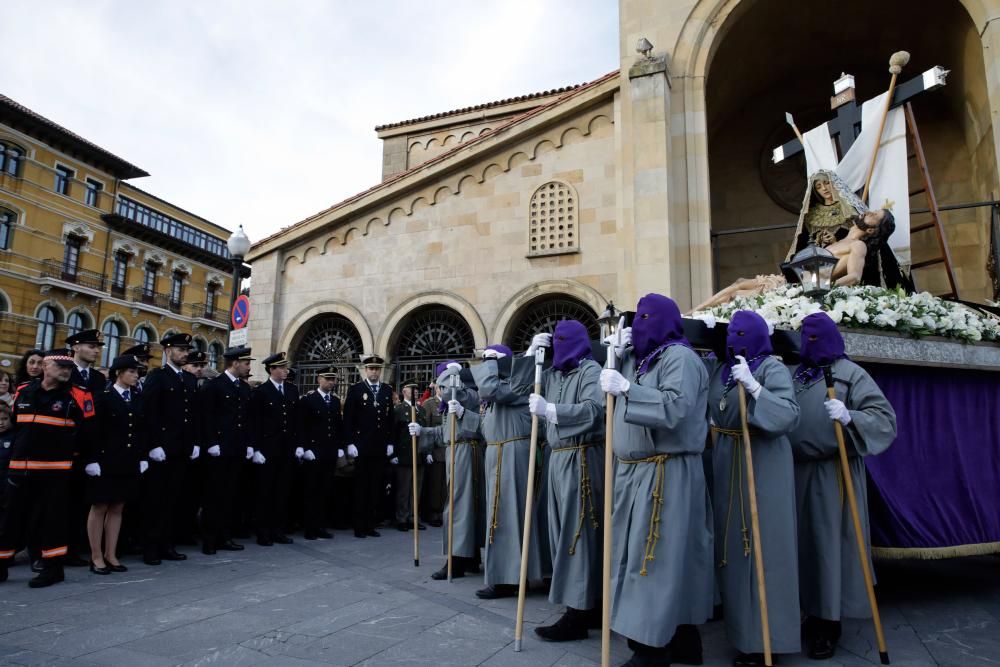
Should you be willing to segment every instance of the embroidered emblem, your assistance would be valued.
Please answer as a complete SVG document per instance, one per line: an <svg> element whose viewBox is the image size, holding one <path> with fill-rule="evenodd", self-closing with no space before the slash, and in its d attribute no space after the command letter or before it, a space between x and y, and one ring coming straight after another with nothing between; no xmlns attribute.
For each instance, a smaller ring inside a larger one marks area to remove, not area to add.
<svg viewBox="0 0 1000 667"><path fill-rule="evenodd" d="M53 412L59 412L63 409L64 405L65 404L61 401L57 401L52 404L51 408Z"/></svg>

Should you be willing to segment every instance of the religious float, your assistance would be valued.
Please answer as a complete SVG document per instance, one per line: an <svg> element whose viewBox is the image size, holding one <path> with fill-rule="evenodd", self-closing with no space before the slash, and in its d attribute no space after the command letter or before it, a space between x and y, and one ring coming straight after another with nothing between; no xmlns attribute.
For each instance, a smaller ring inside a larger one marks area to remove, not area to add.
<svg viewBox="0 0 1000 667"><path fill-rule="evenodd" d="M961 302L910 100L917 95L944 86L948 71L938 66L898 86L895 80L910 57L901 51L890 58L890 89L859 107L853 101L853 78L845 75L835 83L833 105L838 118L802 134L786 114L797 138L773 150L775 163L804 151L808 186L782 273L738 280L692 311L685 324L690 338L698 346L724 355L725 325L736 309L756 310L775 327L775 350L789 363L797 363L798 332L804 316L825 310L843 331L848 355L872 375L897 412L897 440L885 454L866 458L873 553L881 558L942 558L1000 552L1000 312L995 305ZM912 269L940 263L948 276L949 294L933 295L913 284ZM910 234L923 229L935 229L941 255L925 262L910 262ZM926 192L930 221L910 227L910 196ZM917 158L922 186L910 190L907 159Z"/></svg>

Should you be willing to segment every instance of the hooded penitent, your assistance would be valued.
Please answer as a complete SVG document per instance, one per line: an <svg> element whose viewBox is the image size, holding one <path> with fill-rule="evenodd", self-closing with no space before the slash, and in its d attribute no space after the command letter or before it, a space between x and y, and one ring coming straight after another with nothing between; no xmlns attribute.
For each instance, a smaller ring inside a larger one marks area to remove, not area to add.
<svg viewBox="0 0 1000 667"><path fill-rule="evenodd" d="M727 329L727 360L723 367L722 380L728 383L730 379L732 366L736 361L735 356L741 356L746 360L751 372L755 371L760 365L773 351L767 324L763 317L753 311L741 310L733 314Z"/></svg>
<svg viewBox="0 0 1000 667"><path fill-rule="evenodd" d="M662 295L652 293L646 295L639 300L632 328L632 339L635 357L638 361L637 376L645 373L649 365L663 349L675 344L679 344L692 347L684 336L680 311L676 303L671 299Z"/></svg>
<svg viewBox="0 0 1000 667"><path fill-rule="evenodd" d="M553 335L553 358L552 365L555 369L565 373L573 370L578 367L581 360L593 358L589 337L586 327L577 320L562 320L556 324Z"/></svg>
<svg viewBox="0 0 1000 667"><path fill-rule="evenodd" d="M838 359L847 357L843 338L836 325L826 312L818 312L805 317L802 322L800 351L802 362L798 368L795 377L804 384L809 384L822 375L823 367L829 366Z"/></svg>

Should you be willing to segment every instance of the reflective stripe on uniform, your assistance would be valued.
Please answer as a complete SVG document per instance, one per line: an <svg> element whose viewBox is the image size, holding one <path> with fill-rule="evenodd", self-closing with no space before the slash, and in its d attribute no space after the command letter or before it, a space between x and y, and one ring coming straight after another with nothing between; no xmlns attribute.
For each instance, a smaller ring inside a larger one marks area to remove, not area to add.
<svg viewBox="0 0 1000 667"><path fill-rule="evenodd" d="M42 415L30 414L18 414L16 421L19 423L36 423L61 427L73 427L77 425L73 419L67 419Z"/></svg>
<svg viewBox="0 0 1000 667"><path fill-rule="evenodd" d="M4 559L13 558L16 551L12 549L8 550L0 551L0 559Z"/></svg>
<svg viewBox="0 0 1000 667"><path fill-rule="evenodd" d="M71 470L73 462L71 460L67 461L49 461L27 460L11 460L9 466L9 470Z"/></svg>
<svg viewBox="0 0 1000 667"><path fill-rule="evenodd" d="M51 549L45 550L41 550L42 558L50 558L67 555L68 550L67 546L62 546Z"/></svg>

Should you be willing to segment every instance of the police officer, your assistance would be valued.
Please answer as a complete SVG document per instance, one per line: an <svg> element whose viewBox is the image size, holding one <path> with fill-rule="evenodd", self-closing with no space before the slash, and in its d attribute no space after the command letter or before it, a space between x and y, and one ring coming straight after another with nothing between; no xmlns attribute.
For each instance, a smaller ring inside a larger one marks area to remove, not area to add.
<svg viewBox="0 0 1000 667"><path fill-rule="evenodd" d="M148 373L143 392L149 427L148 454L149 469L144 478L144 546L143 561L149 565L159 565L162 559L178 561L188 558L175 550L175 516L177 512L177 502L183 491L183 481L189 459L198 457L200 450L195 444L195 412L197 381L193 375L182 370L191 342L191 334L178 333L164 337L160 342L163 348L163 366Z"/></svg>
<svg viewBox="0 0 1000 667"><path fill-rule="evenodd" d="M412 441L408 426L412 421L413 408L416 408L416 417L418 425L425 426L426 422L423 412L415 405L418 386L414 383L408 383L402 389L402 400L393 409L393 430L394 452L390 461L394 474L393 484L395 492L395 519L397 530L406 531L413 527L413 483L417 483L417 494L418 500L422 491L425 472L425 464L433 463L433 456L429 453L417 453L417 468L413 470ZM426 527L422 523L418 523L418 528L423 531Z"/></svg>
<svg viewBox="0 0 1000 667"><path fill-rule="evenodd" d="M307 540L332 538L332 534L325 530L325 518L334 481L335 466L339 458L344 457L343 442L343 425L340 399L333 393L337 376L334 367L328 367L317 373L318 387L301 398L298 408L298 417L300 424L299 446L294 450L295 457L302 461L304 488L304 535Z"/></svg>
<svg viewBox="0 0 1000 667"><path fill-rule="evenodd" d="M198 508L200 507L203 484L201 466L202 460L200 456L202 450L200 439L202 433L201 412L200 403L196 400L193 413L194 425L192 429L195 438L192 454L197 447L199 456L191 458L186 465L186 471L184 477L184 489L178 501L175 522L175 532L178 544L197 545L196 536L198 532ZM198 389L200 389L207 380L204 374L207 366L207 356L205 352L193 349L188 351L182 370L195 376Z"/></svg>
<svg viewBox="0 0 1000 667"><path fill-rule="evenodd" d="M15 398L14 415L17 428L9 470L10 495L8 509L0 526L0 582L7 580L7 570L16 550L25 544L40 553L43 563L42 571L28 583L33 588L48 586L64 580L62 559L68 552L69 533L66 514L74 458L82 451L89 450L96 422L93 395L85 389L72 384L71 379L74 364L72 352L66 349L55 349L45 353L42 377L20 387Z"/></svg>
<svg viewBox="0 0 1000 667"><path fill-rule="evenodd" d="M392 390L390 386L379 381L384 361L380 356L372 354L362 357L364 379L349 388L344 405L344 417L348 456L357 457L355 462L354 535L359 538L381 536L375 528L386 462L393 455L392 434Z"/></svg>
<svg viewBox="0 0 1000 667"><path fill-rule="evenodd" d="M253 417L250 413L251 391L246 380L250 375L251 349L247 347L228 348L224 354L226 365L225 371L206 383L201 390L203 432L201 442L206 448L202 525L203 538L202 553L213 556L217 549L237 551L245 548L232 540L230 530L233 499L236 494L240 469L243 462L252 458L254 453Z"/></svg>
<svg viewBox="0 0 1000 667"><path fill-rule="evenodd" d="M87 329L67 337L66 344L72 351L74 366L71 381L76 385L84 387L94 395L103 392L107 384L107 378L94 367L101 353L101 349L104 345L98 329Z"/></svg>
<svg viewBox="0 0 1000 667"><path fill-rule="evenodd" d="M131 393L137 395L141 395L144 388L145 379L148 373L148 367L152 356L150 343L140 343L121 352L121 356L134 356L139 363L137 370L139 379ZM113 380L109 380L109 384L113 384Z"/></svg>
<svg viewBox="0 0 1000 667"><path fill-rule="evenodd" d="M299 394L296 386L287 381L288 361L285 352L279 352L264 359L262 363L269 378L252 391L251 399L252 413L256 420L256 448L253 456L256 502L255 517L257 544L270 547L273 543L290 544L293 540L283 533L287 518L287 503L295 451L298 444L296 410Z"/></svg>

